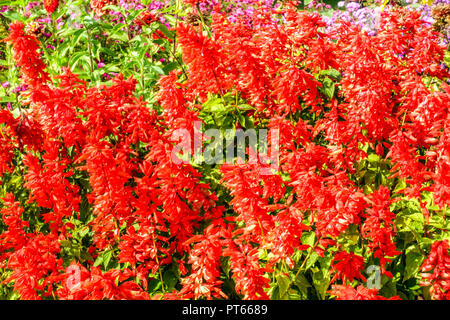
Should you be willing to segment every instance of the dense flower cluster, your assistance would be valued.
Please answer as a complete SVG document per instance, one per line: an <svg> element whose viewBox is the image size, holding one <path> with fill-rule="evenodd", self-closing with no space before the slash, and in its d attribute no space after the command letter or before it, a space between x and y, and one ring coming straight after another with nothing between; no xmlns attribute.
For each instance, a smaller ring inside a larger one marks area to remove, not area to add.
<svg viewBox="0 0 450 320"><path fill-rule="evenodd" d="M57 9L59 2L59 0L44 0L44 7L48 13L52 13Z"/></svg>
<svg viewBox="0 0 450 320"><path fill-rule="evenodd" d="M378 33L381 14L383 10L391 10L396 7L390 4L385 6L375 5L364 6L359 2L349 2L339 1L338 6L341 10L334 11L331 17L323 16L328 28L332 31L334 23L335 24L342 20L350 22L358 26L363 30L368 32L371 35ZM410 10L420 12L424 24L433 25L435 30L443 34L443 40L447 45L450 38L450 26L448 23L448 12L449 0L437 0L429 2L414 0L397 1L396 5L401 5Z"/></svg>
<svg viewBox="0 0 450 320"><path fill-rule="evenodd" d="M106 83L88 82L65 66L57 76L45 65L38 39L26 32L22 22L11 23L8 38L25 90L20 93L23 105L19 111L0 109L0 175L6 184L0 196L0 267L8 275L3 282L25 299L52 297L56 299L216 299L237 297L245 299L332 297L339 299L371 300L400 299L399 293L365 286L369 265L378 265L384 282L394 283L397 265L405 260L423 264L406 268L434 299L449 299L449 248L444 217L450 204L450 100L449 71L443 63L445 49L441 35L421 19L421 13L403 8L380 10L376 33L371 33L341 18L331 28L317 12L299 11L296 1L273 7L246 2L255 6L247 16L235 15L230 17L219 9L211 11L211 24L206 24L204 17L192 24L178 20L174 29L161 28L155 43L167 46L178 69L165 72L156 83L158 91L149 101L134 94L148 80L143 70L140 80L120 74ZM194 135L198 122L209 127L223 125L218 129L263 128L278 133L278 144L272 141L267 146L271 154L278 149L277 169L267 175L267 162L206 165L174 160L177 132L182 129ZM148 25L157 20L151 11L141 8L135 24ZM104 6L115 1L94 1L89 1L98 18L105 14ZM46 1L46 11L55 11L59 1ZM417 241L418 234L428 237L428 247ZM176 59L176 46L180 47L182 62ZM410 258L419 252L424 261ZM199 1L187 1L197 7Z"/></svg>
<svg viewBox="0 0 450 320"><path fill-rule="evenodd" d="M450 278L450 257L448 253L449 247L448 240L433 242L430 254L424 262L421 269L424 273L422 275L423 279L422 285L427 286L431 286L430 292L433 298L436 299L449 300ZM434 273L429 273L431 271Z"/></svg>

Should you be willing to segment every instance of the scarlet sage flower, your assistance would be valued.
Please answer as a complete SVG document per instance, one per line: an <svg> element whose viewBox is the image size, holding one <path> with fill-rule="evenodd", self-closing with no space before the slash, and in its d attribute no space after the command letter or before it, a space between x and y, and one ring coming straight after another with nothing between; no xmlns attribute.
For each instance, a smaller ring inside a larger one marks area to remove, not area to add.
<svg viewBox="0 0 450 320"><path fill-rule="evenodd" d="M25 181L24 186L31 190L29 200L31 202L35 201L40 207L52 209L49 213L43 214L44 222L49 223L50 229L53 232L61 231L63 227L62 221L64 217L70 217L74 211L79 211L79 205L81 200L78 194L80 188L70 183L68 179L74 174L72 170L67 168L72 162L59 154L60 144L56 142L49 143L46 141L45 146L46 152L43 156L43 164L39 164L39 159L30 154L26 155L23 163L28 167L28 171L25 176Z"/></svg>
<svg viewBox="0 0 450 320"><path fill-rule="evenodd" d="M139 26L148 25L157 20L157 18L154 14L147 10L145 11L143 11L134 21L135 24Z"/></svg>
<svg viewBox="0 0 450 320"><path fill-rule="evenodd" d="M60 0L44 0L44 7L49 14L53 13L58 7L59 1Z"/></svg>
<svg viewBox="0 0 450 320"><path fill-rule="evenodd" d="M22 151L25 147L29 150L42 151L44 142L44 138L45 134L35 116L27 110L22 113L20 118L18 119L16 128L15 129L17 136L19 147Z"/></svg>
<svg viewBox="0 0 450 320"><path fill-rule="evenodd" d="M269 286L269 278L264 277L265 269L260 267L258 260L258 250L250 245L236 245L235 243L229 242L229 244L222 255L230 257L230 265L236 285L236 291L244 296L244 299L255 300L266 299L264 300L270 299L266 291Z"/></svg>
<svg viewBox="0 0 450 320"><path fill-rule="evenodd" d="M393 212L395 199L422 198L432 192L433 202L443 210L450 202L450 125L449 121L450 87L441 82L449 75L439 65L445 52L436 34L418 20L418 15L405 10L383 11L378 34L370 35L349 23L339 22L332 33L325 30L321 15L298 11L294 2L279 10L257 8L251 20L227 18L224 14L214 14L207 36L199 25L178 24L177 37L187 69L160 78L155 109L136 96L137 80L119 75L109 84L95 86L64 68L62 74L50 78L40 57L38 42L24 31L21 22L12 23L8 39L28 90L20 93L29 102L17 118L9 109L0 111L0 171L5 188L20 194L7 193L1 201L0 268L7 269L8 280L21 298L38 299L54 294L57 299L149 299L150 280L160 272L165 281L168 269L178 268L181 274L172 292L162 295L163 299L219 299L235 293L246 299L268 299L279 271L301 271L309 281L311 270L329 260L335 284L329 293L339 299L384 299L376 289L364 288L362 272L366 258L379 260L383 274L391 276L388 263L398 254L396 223L404 221ZM248 127L247 119L252 119L256 128L279 129L279 170L273 175L263 175L261 163L220 165L222 187L208 168L172 161L175 145L171 135L180 128L194 133L194 123L209 114L200 104L209 99L223 100L236 116L246 118L236 128ZM422 285L429 286L433 299L449 299L449 268L448 241L435 241L422 268ZM112 0L91 0L91 6L98 16L103 14L106 5L118 2ZM59 1L45 1L47 11L54 11ZM221 281L230 275L235 285L232 290ZM147 23L155 19L145 10L140 19ZM400 191L395 186L397 176L407 186ZM166 40L158 30L151 37ZM426 214L428 205L421 200L420 205ZM438 226L428 236L441 233ZM186 0L195 7L199 0ZM410 208L398 216L404 218ZM102 267L92 265L102 260ZM344 251L350 244L353 252Z"/></svg>
<svg viewBox="0 0 450 320"><path fill-rule="evenodd" d="M178 82L178 75L179 73L175 71L171 71L168 76L162 76L158 82L160 89L158 93L158 98L159 102L164 108L164 113L167 123L170 127L174 127L174 121L178 118L182 117L186 109L186 102L187 102L185 97L186 91L184 86Z"/></svg>
<svg viewBox="0 0 450 320"><path fill-rule="evenodd" d="M117 3L116 2L116 0L91 0L90 3L90 5L93 10L97 16L101 16L105 14L105 12L103 9L106 5L113 4Z"/></svg>
<svg viewBox="0 0 450 320"><path fill-rule="evenodd" d="M243 229L244 234L253 237L255 241L260 242L262 235L266 233L273 228L274 220L268 213L268 198L262 197L263 191L260 181L258 170L258 165L245 164L240 166L234 166L226 164L219 168L223 174L223 180L233 196L233 199L230 203L238 214L237 220L245 222L245 226Z"/></svg>
<svg viewBox="0 0 450 320"><path fill-rule="evenodd" d="M348 253L344 251L342 251L334 255L332 263L332 270L336 271L336 274L331 281L332 284L336 279L342 279L342 281L345 285L347 279L351 284L355 278L364 281L366 281L365 277L360 273L364 268L364 259L362 256L356 255L352 252Z"/></svg>
<svg viewBox="0 0 450 320"><path fill-rule="evenodd" d="M29 300L41 300L43 296L50 294L53 290L52 284L48 285L46 279L57 274L62 266L62 259L58 257L60 250L60 245L57 236L53 234L45 235L41 233L29 239L23 247L13 253L9 259L7 267L13 270L12 274L6 279L6 283L14 281L14 289L20 294L22 299Z"/></svg>
<svg viewBox="0 0 450 320"><path fill-rule="evenodd" d="M368 246L373 253L375 257L380 259L381 271L392 278L392 274L386 270L386 263L391 261L390 257L394 257L400 253L397 249L393 239L396 232L394 222L395 214L391 212L390 207L392 200L390 197L390 191L386 186L382 186L377 190L376 190L367 198L371 205L371 207L366 209L367 215L361 228L362 236L370 241Z"/></svg>
<svg viewBox="0 0 450 320"><path fill-rule="evenodd" d="M24 211L19 202L15 201L15 196L11 193L7 193L2 200L3 207L0 211L2 217L3 223L7 226L7 230L0 235L0 261L6 261L8 257L21 248L27 243L29 237L24 228L29 227L29 221L24 221L22 215Z"/></svg>
<svg viewBox="0 0 450 320"><path fill-rule="evenodd" d="M378 290L374 288L369 289L360 284L356 289L349 285L336 285L332 286L332 290L330 290L330 294L337 297L337 300L401 300L399 296L395 296L388 299L384 297L377 294Z"/></svg>
<svg viewBox="0 0 450 320"><path fill-rule="evenodd" d="M183 287L179 293L182 298L192 298L197 299L204 296L208 299L219 298L227 298L226 294L222 292L221 284L224 282L220 280L220 271L221 267L220 262L224 241L221 235L222 229L227 227L222 224L213 223L206 228L204 235L192 237L188 242L196 242L191 252L188 263L192 264L192 272L186 277L181 280Z"/></svg>
<svg viewBox="0 0 450 320"><path fill-rule="evenodd" d="M45 65L40 58L38 40L32 36L24 33L24 24L21 22L15 22L10 25L10 35L3 40L11 44L14 50L14 59L20 67L25 79L24 79L27 84L35 86L40 84L44 84L49 78L48 74L45 70Z"/></svg>
<svg viewBox="0 0 450 320"><path fill-rule="evenodd" d="M88 270L80 264L73 264L67 268L61 280L63 286L56 292L62 299L79 300L101 300L105 299L114 300L146 300L150 299L149 294L142 289L136 282L125 281L136 274L129 270L119 271L121 270L110 270L104 273L97 267L93 266ZM71 272L75 269L75 273Z"/></svg>
<svg viewBox="0 0 450 320"><path fill-rule="evenodd" d="M204 35L193 27L185 24L180 24L177 29L178 40L183 52L183 60L188 66L188 71L189 77L188 82L188 86L193 89L195 93L199 94L202 99L206 99L207 93L224 94L230 89L230 83L225 79L226 67L224 64L227 60L224 53L220 50L221 46L214 38L210 38Z"/></svg>
<svg viewBox="0 0 450 320"><path fill-rule="evenodd" d="M203 2L203 0L182 0L182 2L186 4L190 4L191 6L196 7L196 5L197 5Z"/></svg>
<svg viewBox="0 0 450 320"><path fill-rule="evenodd" d="M448 240L434 242L431 248L431 250L428 256L421 266L422 276L421 286L430 286L430 293L433 299L442 300L450 300L450 265L449 244Z"/></svg>
<svg viewBox="0 0 450 320"><path fill-rule="evenodd" d="M13 168L12 161L14 157L14 150L17 146L17 143L14 132L10 127L0 127L0 176L6 172L10 172ZM3 111L5 110L0 110ZM10 111L5 111L8 112Z"/></svg>

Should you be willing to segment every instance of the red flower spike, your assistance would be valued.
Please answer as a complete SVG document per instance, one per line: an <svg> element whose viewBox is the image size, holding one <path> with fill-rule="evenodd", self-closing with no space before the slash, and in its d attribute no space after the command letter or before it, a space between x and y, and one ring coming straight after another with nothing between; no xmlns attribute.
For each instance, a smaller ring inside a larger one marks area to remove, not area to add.
<svg viewBox="0 0 450 320"><path fill-rule="evenodd" d="M44 2L44 7L46 11L50 14L54 12L58 8L59 0L43 0Z"/></svg>
<svg viewBox="0 0 450 320"><path fill-rule="evenodd" d="M336 279L342 279L342 281L345 285L347 279L351 284L355 278L366 282L366 278L360 272L364 270L364 259L362 256L356 255L352 252L348 253L344 251L342 251L335 254L332 263L332 270L336 271L336 274L331 281L332 284Z"/></svg>

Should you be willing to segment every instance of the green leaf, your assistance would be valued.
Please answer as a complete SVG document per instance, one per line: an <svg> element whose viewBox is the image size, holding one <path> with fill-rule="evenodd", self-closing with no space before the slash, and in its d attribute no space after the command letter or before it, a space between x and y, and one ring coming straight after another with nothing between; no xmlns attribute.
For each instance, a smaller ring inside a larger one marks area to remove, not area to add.
<svg viewBox="0 0 450 320"><path fill-rule="evenodd" d="M255 108L247 104L241 104L237 106L239 107L238 108L243 111L254 110Z"/></svg>
<svg viewBox="0 0 450 320"><path fill-rule="evenodd" d="M308 288L312 287L311 286L311 285L304 275L300 274L301 275L298 275L294 282L297 287L299 288L303 295L307 297L308 295Z"/></svg>
<svg viewBox="0 0 450 320"><path fill-rule="evenodd" d="M383 275L383 278L382 283L384 283L384 284L382 288L379 292L382 296L389 298L394 296L397 295L397 287L395 282L385 275Z"/></svg>
<svg viewBox="0 0 450 320"><path fill-rule="evenodd" d="M302 244L311 246L311 248L314 244L315 240L315 234L312 230L311 232L303 232L301 240Z"/></svg>
<svg viewBox="0 0 450 320"><path fill-rule="evenodd" d="M103 262L104 257L103 254L99 254L94 263L94 267L95 265L96 267L102 264Z"/></svg>
<svg viewBox="0 0 450 320"><path fill-rule="evenodd" d="M76 67L80 62L84 60L85 61L87 60L88 63L90 63L90 59L86 52L75 52L77 53L73 54L69 62L69 64L72 70L76 68Z"/></svg>
<svg viewBox="0 0 450 320"><path fill-rule="evenodd" d="M254 123L252 119L246 115L244 116L245 120L245 126L246 124L245 128L248 129L253 129L254 127Z"/></svg>
<svg viewBox="0 0 450 320"><path fill-rule="evenodd" d="M90 205L86 197L83 197L79 209L79 219L83 221L85 221L88 216L90 207Z"/></svg>
<svg viewBox="0 0 450 320"><path fill-rule="evenodd" d="M88 39L88 35L86 29L82 28L74 32L74 37L72 41L72 46L74 47L78 44L81 39L87 40Z"/></svg>
<svg viewBox="0 0 450 320"><path fill-rule="evenodd" d="M333 82L330 78L326 77L323 81L322 83L323 85L322 90L325 95L330 99L334 96L335 90L335 86Z"/></svg>
<svg viewBox="0 0 450 320"><path fill-rule="evenodd" d="M127 42L128 41L128 37L126 33L124 32L115 32L117 33L113 33L110 35L110 39L111 38L115 40L118 40L123 42Z"/></svg>
<svg viewBox="0 0 450 320"><path fill-rule="evenodd" d="M167 270L164 274L163 276L165 288L166 290L171 291L174 289L176 284L177 284L178 280L177 274L171 270Z"/></svg>
<svg viewBox="0 0 450 320"><path fill-rule="evenodd" d="M331 69L319 71L321 75L325 75L330 77L336 80L339 80L341 77L341 73L337 70L333 68L329 68Z"/></svg>
<svg viewBox="0 0 450 320"><path fill-rule="evenodd" d="M176 62L171 62L167 64L166 63L163 67L163 71L164 69L165 74L167 74L171 71L177 68L178 67L178 63Z"/></svg>
<svg viewBox="0 0 450 320"><path fill-rule="evenodd" d="M285 299L286 298L285 296L287 293L290 286L290 281L288 277L284 275L280 275L276 277L276 278L279 289L279 295L281 299Z"/></svg>
<svg viewBox="0 0 450 320"><path fill-rule="evenodd" d="M376 165L379 161L380 159L378 155L374 153L370 153L372 154L369 154L368 158L367 158L370 164Z"/></svg>
<svg viewBox="0 0 450 320"><path fill-rule="evenodd" d="M15 102L16 100L16 95L12 94L11 96L1 96L0 99L0 103L2 103Z"/></svg>
<svg viewBox="0 0 450 320"><path fill-rule="evenodd" d="M66 240L61 240L60 243L61 247L66 247L70 248L72 243L70 242L72 241Z"/></svg>
<svg viewBox="0 0 450 320"><path fill-rule="evenodd" d="M319 256L315 251L313 252L312 253L308 259L307 264L306 262L305 270L307 270L315 264L319 257Z"/></svg>
<svg viewBox="0 0 450 320"><path fill-rule="evenodd" d="M161 75L164 75L165 74L164 70L160 67L156 65L152 65L150 68L154 70L157 73Z"/></svg>
<svg viewBox="0 0 450 320"><path fill-rule="evenodd" d="M223 104L221 99L219 98L212 98L205 103L203 104L202 111L216 113L222 113L226 111L226 107Z"/></svg>
<svg viewBox="0 0 450 320"><path fill-rule="evenodd" d="M12 21L25 21L25 17L17 12L18 11L10 10L2 13L0 14L2 15L6 18Z"/></svg>
<svg viewBox="0 0 450 320"><path fill-rule="evenodd" d="M112 250L109 250L107 251L102 255L104 256L103 259L103 265L106 269L112 257Z"/></svg>
<svg viewBox="0 0 450 320"><path fill-rule="evenodd" d="M4 1L0 1L0 6L12 6L21 5L22 3L22 1L15 1L8 0Z"/></svg>
<svg viewBox="0 0 450 320"><path fill-rule="evenodd" d="M108 5L106 5L102 7L102 10L111 10L117 12L121 12L123 11L121 6L118 6L110 4Z"/></svg>
<svg viewBox="0 0 450 320"><path fill-rule="evenodd" d="M417 245L414 245L409 247L406 251L405 268L405 273L403 277L403 282L404 282L409 279L418 272L421 265L425 258L424 256L416 246Z"/></svg>
<svg viewBox="0 0 450 320"><path fill-rule="evenodd" d="M369 170L369 172L368 170L364 176L364 183L367 185L369 185L373 183L376 177L376 172Z"/></svg>
<svg viewBox="0 0 450 320"><path fill-rule="evenodd" d="M273 300L280 300L279 287L280 286L273 286L270 291L270 299Z"/></svg>
<svg viewBox="0 0 450 320"><path fill-rule="evenodd" d="M97 26L98 23L95 21L93 17L86 15L85 15L82 20L84 26L85 26L90 29L96 26Z"/></svg>
<svg viewBox="0 0 450 320"><path fill-rule="evenodd" d="M17 108L16 108L11 111L13 112L11 112L14 118L17 119L21 116L21 111Z"/></svg>
<svg viewBox="0 0 450 320"><path fill-rule="evenodd" d="M330 280L329 273L325 273L325 274L320 270L318 271L313 273L313 283L317 293L320 299L325 299L327 289L328 289Z"/></svg>
<svg viewBox="0 0 450 320"><path fill-rule="evenodd" d="M238 114L238 120L242 127L246 128L246 123L245 118L242 114Z"/></svg>
<svg viewBox="0 0 450 320"><path fill-rule="evenodd" d="M80 255L81 258L87 261L93 261L93 257L87 252L86 251L82 251Z"/></svg>
<svg viewBox="0 0 450 320"><path fill-rule="evenodd" d="M158 30L160 30L164 35L170 39L173 39L174 37L174 33L167 28L164 24L160 23L158 25Z"/></svg>
<svg viewBox="0 0 450 320"><path fill-rule="evenodd" d="M405 188L406 188L406 183L405 179L400 179L395 188L393 192L395 193Z"/></svg>

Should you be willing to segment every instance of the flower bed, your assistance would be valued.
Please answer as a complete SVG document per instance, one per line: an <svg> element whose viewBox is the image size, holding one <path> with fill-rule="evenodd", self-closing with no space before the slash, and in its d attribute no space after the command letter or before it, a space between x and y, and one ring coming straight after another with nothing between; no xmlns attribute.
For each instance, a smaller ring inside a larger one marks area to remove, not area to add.
<svg viewBox="0 0 450 320"><path fill-rule="evenodd" d="M2 35L0 110L0 299L350 299L373 300L396 299L449 299L449 258L450 152L450 102L447 4L316 3L237 1L116 1L50 0L41 2L17 1L1 9Z"/></svg>

